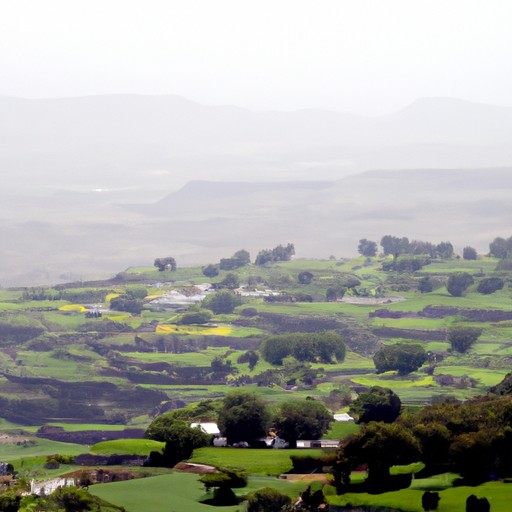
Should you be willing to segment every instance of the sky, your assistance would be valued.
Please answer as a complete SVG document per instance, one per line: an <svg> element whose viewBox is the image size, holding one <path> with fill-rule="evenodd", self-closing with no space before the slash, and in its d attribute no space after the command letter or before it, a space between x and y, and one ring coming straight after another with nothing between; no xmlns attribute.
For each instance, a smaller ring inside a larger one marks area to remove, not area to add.
<svg viewBox="0 0 512 512"><path fill-rule="evenodd" d="M420 98L441 96L497 105L512 106L512 1L506 0L215 0L0 0L0 95L29 98L62 97L120 93L153 94L176 94L207 105L235 105L256 110L293 110L305 108L318 108L369 115L379 115L400 109Z"/></svg>

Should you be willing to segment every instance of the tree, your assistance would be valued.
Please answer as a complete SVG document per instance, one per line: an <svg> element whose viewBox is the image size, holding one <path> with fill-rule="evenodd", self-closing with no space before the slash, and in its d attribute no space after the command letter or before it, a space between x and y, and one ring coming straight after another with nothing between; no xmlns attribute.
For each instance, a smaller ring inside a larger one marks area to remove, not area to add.
<svg viewBox="0 0 512 512"><path fill-rule="evenodd" d="M199 309L192 309L182 315L179 320L179 323L183 325L202 324L208 323L212 317L212 312L207 309L197 308Z"/></svg>
<svg viewBox="0 0 512 512"><path fill-rule="evenodd" d="M349 440L344 449L344 454L356 465L368 463L368 477L366 482L370 490L385 490L390 479L390 466L395 465L405 465L416 461L419 454L419 444L410 430L397 423L389 424L378 422L372 422L364 427L361 432Z"/></svg>
<svg viewBox="0 0 512 512"><path fill-rule="evenodd" d="M433 284L431 278L428 276L424 276L419 280L418 285L418 290L422 293L429 293L433 291Z"/></svg>
<svg viewBox="0 0 512 512"><path fill-rule="evenodd" d="M110 301L110 309L117 311L123 311L138 315L142 312L144 304L143 300L130 297L130 296L125 294L117 297L112 298Z"/></svg>
<svg viewBox="0 0 512 512"><path fill-rule="evenodd" d="M446 461L446 454L448 453L452 439L450 431L444 424L439 421L433 421L431 422L419 423L413 426L413 432L421 447L421 460L431 469Z"/></svg>
<svg viewBox="0 0 512 512"><path fill-rule="evenodd" d="M374 386L369 391L360 393L357 399L350 405L350 413L358 418L356 423L368 423L374 421L392 423L400 415L401 405L400 398L391 389L378 386Z"/></svg>
<svg viewBox="0 0 512 512"><path fill-rule="evenodd" d="M215 314L228 314L233 312L234 308L242 303L240 296L228 290L221 290L213 294L207 296L202 302L202 307L211 310Z"/></svg>
<svg viewBox="0 0 512 512"><path fill-rule="evenodd" d="M238 356L237 363L241 364L246 363L250 364L249 365L249 369L252 371L258 362L259 361L259 357L258 353L253 350L250 350Z"/></svg>
<svg viewBox="0 0 512 512"><path fill-rule="evenodd" d="M479 338L483 331L481 328L471 327L452 327L448 329L447 337L453 350L462 353L466 352Z"/></svg>
<svg viewBox="0 0 512 512"><path fill-rule="evenodd" d="M334 302L342 299L346 291L346 288L340 284L338 284L327 288L326 293L326 300L329 302Z"/></svg>
<svg viewBox="0 0 512 512"><path fill-rule="evenodd" d="M171 414L164 414L152 422L145 433L145 438L166 442L162 455L157 452L152 452L150 458L150 464L157 466L173 467L179 462L190 457L194 449L207 446L211 443L212 436L199 427L190 427L190 423ZM161 421L157 421L160 417Z"/></svg>
<svg viewBox="0 0 512 512"><path fill-rule="evenodd" d="M203 266L202 272L204 276L211 278L216 277L219 273L219 269L218 265L210 264L209 264L204 267Z"/></svg>
<svg viewBox="0 0 512 512"><path fill-rule="evenodd" d="M436 251L439 257L443 259L447 259L452 258L454 254L454 250L453 245L449 242L440 242L436 247Z"/></svg>
<svg viewBox="0 0 512 512"><path fill-rule="evenodd" d="M427 355L423 347L417 344L407 344L404 343L384 346L374 355L373 360L378 374L395 370L401 375L406 375L417 370L424 364L427 359Z"/></svg>
<svg viewBox="0 0 512 512"><path fill-rule="evenodd" d="M463 248L463 259L466 260L476 260L477 258L477 251L473 247L467 246Z"/></svg>
<svg viewBox="0 0 512 512"><path fill-rule="evenodd" d="M279 245L272 249L273 250L265 249L260 251L257 256L255 262L256 265L263 265L267 263L283 261L289 261L295 252L294 244L289 243L287 246Z"/></svg>
<svg viewBox="0 0 512 512"><path fill-rule="evenodd" d="M497 237L489 244L489 252L491 256L502 259L508 258L507 257L512 244L512 236L507 240L501 237Z"/></svg>
<svg viewBox="0 0 512 512"><path fill-rule="evenodd" d="M474 281L472 276L465 272L457 272L449 276L447 284L447 289L449 293L453 296L458 297L462 296L469 286L473 284Z"/></svg>
<svg viewBox="0 0 512 512"><path fill-rule="evenodd" d="M359 253L364 256L368 257L372 257L376 256L377 252L377 243L373 241L368 240L364 238L359 241L358 250Z"/></svg>
<svg viewBox="0 0 512 512"><path fill-rule="evenodd" d="M223 400L219 413L218 422L219 428L226 438L229 444L244 441L250 443L267 435L270 422L270 414L266 402L253 393L241 391L228 393Z"/></svg>
<svg viewBox="0 0 512 512"><path fill-rule="evenodd" d="M400 238L390 235L386 235L381 238L380 244L383 249L384 255L392 255L396 259L400 254L407 253L409 248L409 241L407 237Z"/></svg>
<svg viewBox="0 0 512 512"><path fill-rule="evenodd" d="M220 282L214 287L217 288L237 289L240 285L238 278L234 273L228 273L221 282Z"/></svg>
<svg viewBox="0 0 512 512"><path fill-rule="evenodd" d="M234 253L233 258L238 261L239 265L240 266L244 266L250 263L250 254L247 250L243 249L241 249Z"/></svg>
<svg viewBox="0 0 512 512"><path fill-rule="evenodd" d="M332 413L327 409L323 403L316 400L290 400L280 404L275 418L274 425L279 436L289 442L290 448L296 448L297 439L320 439L324 433L328 430L330 423L333 419Z"/></svg>
<svg viewBox="0 0 512 512"><path fill-rule="evenodd" d="M279 512L285 509L291 503L291 499L288 496L281 493L275 489L270 487L265 487L250 494L247 503L247 512Z"/></svg>
<svg viewBox="0 0 512 512"><path fill-rule="evenodd" d="M422 496L422 506L425 512L434 511L438 509L438 504L440 500L439 492L435 492L425 491Z"/></svg>
<svg viewBox="0 0 512 512"><path fill-rule="evenodd" d="M242 488L247 486L248 480L246 474L238 471L225 469L221 469L217 472L203 475L199 480L205 487L207 492L209 492L211 488L214 488L214 496L211 504L218 506L224 506L235 505L240 501L231 489L236 488Z"/></svg>
<svg viewBox="0 0 512 512"><path fill-rule="evenodd" d="M166 257L164 258L159 258L155 259L154 264L155 268L156 266L160 272L167 270L176 271L177 266L176 265L176 260L172 257Z"/></svg>
<svg viewBox="0 0 512 512"><path fill-rule="evenodd" d="M473 494L467 497L466 504L466 512L490 512L490 504L486 497L478 498Z"/></svg>
<svg viewBox="0 0 512 512"><path fill-rule="evenodd" d="M303 271L298 274L298 283L307 285L311 283L314 277L312 273L307 271Z"/></svg>

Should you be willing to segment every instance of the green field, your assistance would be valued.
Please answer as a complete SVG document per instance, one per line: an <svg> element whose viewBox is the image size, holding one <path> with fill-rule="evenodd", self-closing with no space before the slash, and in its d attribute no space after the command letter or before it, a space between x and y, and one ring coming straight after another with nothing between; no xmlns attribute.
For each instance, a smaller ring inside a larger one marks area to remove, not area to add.
<svg viewBox="0 0 512 512"><path fill-rule="evenodd" d="M349 404L336 401L336 391L341 390L353 399L364 387L381 386L393 389L409 412L444 397L463 401L487 392L490 387L498 384L512 367L512 320L472 321L455 311L436 319L414 315L429 306L510 312L512 303L511 278L507 272L498 273L505 280L504 288L486 296L477 292L478 281L497 274L495 258L435 260L414 274L382 271L382 264L391 258L357 259L294 260L261 266L249 265L233 271L245 290L269 290L290 297L288 302L265 301L262 297L243 297L241 307L214 315L210 325L184 326L178 323L187 306L179 304L167 309L150 303L150 299L175 291L194 294L199 283L221 283L228 272L222 270L216 278L207 279L198 267L159 272L153 267L134 267L120 273L115 283L74 285L65 291L75 300L46 300L58 292L50 290L43 300L23 300L24 290L0 290L0 314L4 331L0 330L0 395L6 420L0 420L0 429L5 435L27 437L27 443L0 443L0 460L10 461L23 476L41 478L76 469L72 465L50 470L44 467L47 454L73 455L90 451L86 446L48 441L33 436L41 425L62 427L67 432L86 430L120 430L130 425L145 428L158 413L207 399L218 399L238 387L264 398L273 412L285 400L314 398L346 411ZM92 487L94 492L130 511L143 510L206 510L212 508L198 502L206 497L195 476L173 473L151 478ZM341 332L348 346L344 361L337 363L287 361L279 367L260 359L253 369L237 360L249 350L256 350L265 336L301 330L320 333L325 328ZM323 453L319 450L242 450L210 447L194 451L191 462L245 469L252 475L246 492L268 484L296 497L299 487L273 477L292 469L290 454ZM452 486L451 475L438 475L426 480L415 479L410 489L377 496L359 494L332 497L333 503L360 503L384 505L413 512L420 510L422 489L442 489L441 511L462 511L469 489ZM380 345L419 344L429 353L429 363L405 376L393 371L377 374L372 357ZM103 305L108 309L111 296L146 288L141 314L104 310L101 318L86 318L84 304L88 296L108 296ZM90 449L91 453L148 455L151 450L161 450L164 444L142 439L99 442ZM451 326L473 326L484 330L476 343L463 355L452 350L445 334ZM449 295L446 284L451 274L468 271L476 280L460 298ZM509 490L505 484L491 483L472 489L492 499L492 511L504 512L502 496ZM358 431L359 425L333 422L324 439L340 439ZM328 288L350 282L342 300L326 302ZM369 317L370 312L382 309L409 314L401 318ZM435 285L433 292L419 293L418 280L427 275ZM306 271L313 275L311 283L299 283L299 273ZM29 426L19 424L26 410L30 411ZM214 371L213 363L225 365L225 370ZM220 510L243 510L241 505ZM35 335L29 327L40 329Z"/></svg>
<svg viewBox="0 0 512 512"><path fill-rule="evenodd" d="M214 448L208 447L195 450L188 462L211 465L216 467L225 468L233 468L244 469L248 474L271 475L277 475L288 472L292 467L290 456L295 455L306 455L321 456L324 452L319 449L298 449L292 450L255 449L219 448Z"/></svg>
<svg viewBox="0 0 512 512"><path fill-rule="evenodd" d="M151 451L160 451L164 448L165 443L155 441L146 439L119 439L117 440L104 441L93 445L90 449L90 451L95 454L105 455L122 454L148 456Z"/></svg>
<svg viewBox="0 0 512 512"><path fill-rule="evenodd" d="M492 512L510 512L510 499L512 491L510 484L499 482L490 482L479 486L473 487L460 486L439 490L439 494L441 498L437 512L466 512L466 498L473 493L478 497L487 497L490 503ZM423 512L420 499L425 489L406 489L401 491L389 492L376 495L348 493L340 496L329 496L329 503L341 506L378 506L411 512Z"/></svg>
<svg viewBox="0 0 512 512"><path fill-rule="evenodd" d="M127 512L181 512L185 511L196 512L205 512L214 510L221 512L234 512L243 510L243 505L239 505L227 507L214 507L199 502L212 497L206 493L202 484L197 481L199 477L193 474L173 472L167 475L115 483L94 485L90 489L91 493L116 505L125 507ZM237 495L241 496L262 487L271 486L292 497L296 497L305 487L304 483L294 484L274 478L255 477L250 479L248 487L235 490Z"/></svg>

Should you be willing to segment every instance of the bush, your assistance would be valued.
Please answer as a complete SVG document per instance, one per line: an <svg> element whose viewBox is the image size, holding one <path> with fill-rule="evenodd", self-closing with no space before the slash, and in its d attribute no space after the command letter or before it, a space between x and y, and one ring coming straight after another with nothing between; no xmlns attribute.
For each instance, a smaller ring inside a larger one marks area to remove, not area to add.
<svg viewBox="0 0 512 512"><path fill-rule="evenodd" d="M429 276L425 276L420 279L418 283L418 290L422 293L429 293L433 291L433 285L432 281Z"/></svg>
<svg viewBox="0 0 512 512"><path fill-rule="evenodd" d="M212 317L212 311L205 309L199 309L201 310L187 312L182 315L179 321L179 323L183 325L200 324L204 324L209 322Z"/></svg>
<svg viewBox="0 0 512 512"><path fill-rule="evenodd" d="M448 292L453 296L458 297L462 296L468 287L474 282L473 277L469 274L465 272L458 272L451 275L448 280L447 287Z"/></svg>
<svg viewBox="0 0 512 512"><path fill-rule="evenodd" d="M466 260L476 260L477 258L477 254L476 250L472 247L467 246L463 248L463 259Z"/></svg>
<svg viewBox="0 0 512 512"><path fill-rule="evenodd" d="M219 269L218 265L210 264L203 267L202 272L204 276L212 278L217 276L219 273Z"/></svg>
<svg viewBox="0 0 512 512"><path fill-rule="evenodd" d="M290 505L291 501L289 497L270 487L265 487L254 492L249 495L247 503L247 512L280 512L282 508Z"/></svg>
<svg viewBox="0 0 512 512"><path fill-rule="evenodd" d="M453 327L448 330L448 341L450 342L452 349L458 352L463 353L465 352L475 343L482 333L482 329L473 327Z"/></svg>
<svg viewBox="0 0 512 512"><path fill-rule="evenodd" d="M482 279L479 283L477 287L477 291L482 294L491 294L499 290L503 289L504 285L504 280L500 278L496 277L490 277L488 278Z"/></svg>
<svg viewBox="0 0 512 512"><path fill-rule="evenodd" d="M202 303L202 307L208 309L212 311L216 314L228 314L233 312L235 307L241 304L241 297L230 291L226 290L220 290L220 291L208 296L204 299Z"/></svg>

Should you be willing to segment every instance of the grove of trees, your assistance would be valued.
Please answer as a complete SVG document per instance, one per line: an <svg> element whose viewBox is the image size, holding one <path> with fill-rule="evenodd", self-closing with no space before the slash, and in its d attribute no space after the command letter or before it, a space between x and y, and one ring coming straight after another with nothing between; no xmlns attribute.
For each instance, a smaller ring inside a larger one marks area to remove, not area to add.
<svg viewBox="0 0 512 512"><path fill-rule="evenodd" d="M396 371L401 375L406 375L417 370L424 364L428 357L426 352L422 346L417 344L399 343L400 344L387 345L380 348L374 355L373 360L378 374L390 371Z"/></svg>
<svg viewBox="0 0 512 512"><path fill-rule="evenodd" d="M295 249L294 244L290 243L285 246L279 245L272 249L265 249L260 251L257 256L255 262L256 265L263 265L267 263L270 263L282 261L289 261L295 253Z"/></svg>
<svg viewBox="0 0 512 512"><path fill-rule="evenodd" d="M207 296L202 300L202 306L204 309L208 309L212 311L216 314L227 314L232 313L235 307L241 305L242 301L240 296L229 290L222 290Z"/></svg>
<svg viewBox="0 0 512 512"><path fill-rule="evenodd" d="M354 400L350 406L350 413L356 418L356 423L382 422L387 423L391 423L397 419L401 411L401 401L397 394L390 389L378 386L374 386L367 391L361 392L358 397Z"/></svg>
<svg viewBox="0 0 512 512"><path fill-rule="evenodd" d="M175 258L171 257L166 257L162 258L156 258L154 262L154 266L157 267L158 271L162 272L166 270L176 271L177 266Z"/></svg>
<svg viewBox="0 0 512 512"><path fill-rule="evenodd" d="M333 421L333 416L323 403L317 400L289 400L279 404L274 422L273 422L275 430L280 437L286 440L291 448L295 448L299 439L319 439L328 430L330 422Z"/></svg>
<svg viewBox="0 0 512 512"><path fill-rule="evenodd" d="M330 363L334 361L341 362L345 359L346 348L342 336L333 332L324 332L322 333L293 333L271 336L265 339L261 345L260 351L264 360L275 365L281 365L285 357L292 356L299 361Z"/></svg>

